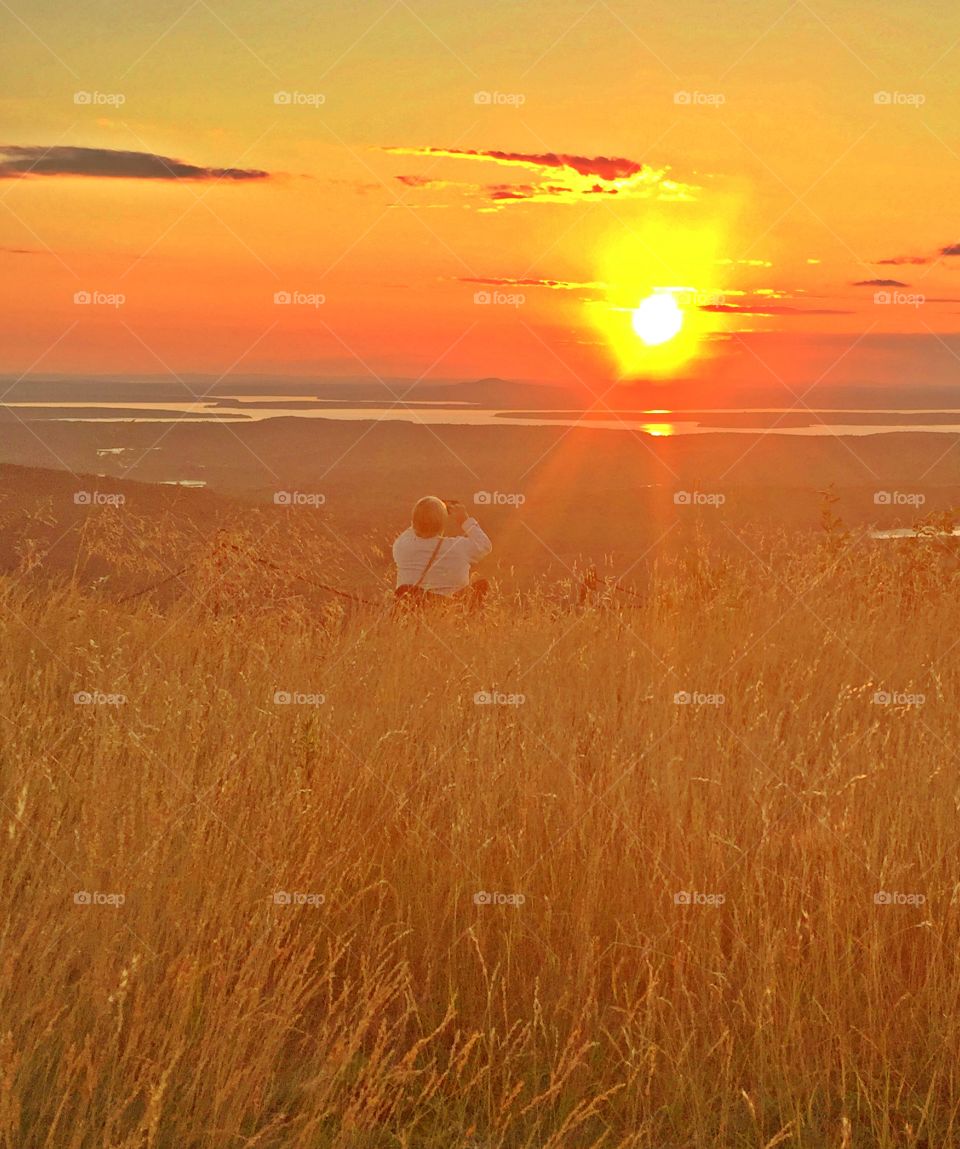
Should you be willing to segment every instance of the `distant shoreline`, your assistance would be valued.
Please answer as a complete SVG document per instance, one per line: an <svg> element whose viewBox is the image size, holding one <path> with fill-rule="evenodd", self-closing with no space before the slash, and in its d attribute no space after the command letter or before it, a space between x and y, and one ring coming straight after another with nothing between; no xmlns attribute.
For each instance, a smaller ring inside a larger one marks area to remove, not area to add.
<svg viewBox="0 0 960 1149"><path fill-rule="evenodd" d="M466 404L398 403L376 406L370 401L337 405L335 400L255 401L230 401L222 397L203 397L191 402L95 401L20 401L0 403L0 422L177 424L182 423L248 424L287 419L332 422L408 423L413 425L482 427L587 427L592 430L626 431L654 439L693 435L746 434L815 437L852 437L896 433L960 433L960 410L939 409L729 408L679 411L649 410L550 410L479 408ZM926 416L920 422L904 423L903 416Z"/></svg>

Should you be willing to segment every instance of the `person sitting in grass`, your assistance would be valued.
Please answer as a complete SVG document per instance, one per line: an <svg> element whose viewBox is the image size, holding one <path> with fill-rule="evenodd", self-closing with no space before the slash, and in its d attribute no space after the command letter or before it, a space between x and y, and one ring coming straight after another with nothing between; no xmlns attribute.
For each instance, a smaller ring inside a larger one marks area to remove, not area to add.
<svg viewBox="0 0 960 1149"><path fill-rule="evenodd" d="M397 567L396 596L410 603L459 601L470 607L480 607L488 590L486 579L471 578L471 566L492 552L492 543L475 518L469 515L463 504L456 500L445 501L433 495L419 499L412 510L411 525L393 543L393 557Z"/></svg>

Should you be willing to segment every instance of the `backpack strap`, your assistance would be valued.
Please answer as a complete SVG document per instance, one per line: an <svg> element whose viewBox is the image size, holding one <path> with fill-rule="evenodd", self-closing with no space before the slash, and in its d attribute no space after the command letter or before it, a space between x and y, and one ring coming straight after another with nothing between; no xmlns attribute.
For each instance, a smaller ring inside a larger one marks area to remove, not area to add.
<svg viewBox="0 0 960 1149"><path fill-rule="evenodd" d="M413 584L416 588L420 588L422 583L438 556L443 540L443 536L441 535L433 552L429 560L416 583L417 584Z"/></svg>

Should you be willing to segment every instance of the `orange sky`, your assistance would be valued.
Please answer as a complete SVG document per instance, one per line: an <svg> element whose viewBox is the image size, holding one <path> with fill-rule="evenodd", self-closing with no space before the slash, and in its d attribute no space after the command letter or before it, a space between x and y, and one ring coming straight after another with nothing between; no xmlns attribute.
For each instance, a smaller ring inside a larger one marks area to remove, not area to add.
<svg viewBox="0 0 960 1149"><path fill-rule="evenodd" d="M21 0L0 10L6 65L0 144L0 373L383 375L393 377L520 377L566 382L709 373L718 355L753 361L744 333L781 333L758 344L772 371L785 370L798 337L914 334L928 341L959 331L960 229L957 219L960 15L917 3L637 3L493 0L473 7L432 0L308 4L145 0L127 11L105 3ZM632 311L646 295L671 292L684 310L683 337L659 350L646 348L631 328Z"/></svg>

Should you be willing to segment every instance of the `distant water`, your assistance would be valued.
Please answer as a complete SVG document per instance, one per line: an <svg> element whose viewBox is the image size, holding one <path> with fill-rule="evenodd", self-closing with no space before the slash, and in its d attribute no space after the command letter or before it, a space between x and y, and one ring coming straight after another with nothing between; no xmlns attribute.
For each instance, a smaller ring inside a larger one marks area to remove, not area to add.
<svg viewBox="0 0 960 1149"><path fill-rule="evenodd" d="M953 537L960 537L960 526L950 531L944 531L922 532L912 528L874 529L869 531L869 537L877 539L929 538L938 539Z"/></svg>
<svg viewBox="0 0 960 1149"><path fill-rule="evenodd" d="M196 402L11 402L0 405L0 409L62 411L60 415L47 415L44 419L59 422L249 423L281 418L422 423L431 425L583 427L600 430L626 430L656 438L698 434L769 434L803 436L860 436L898 432L932 432L960 434L960 410L931 409L809 410L766 408L723 408L684 413L655 410L615 413L482 409L455 403L404 402L393 406L369 405L336 406L337 400L320 400L307 397L258 395ZM120 453L120 448L100 450L100 454Z"/></svg>

